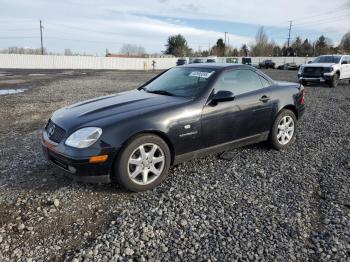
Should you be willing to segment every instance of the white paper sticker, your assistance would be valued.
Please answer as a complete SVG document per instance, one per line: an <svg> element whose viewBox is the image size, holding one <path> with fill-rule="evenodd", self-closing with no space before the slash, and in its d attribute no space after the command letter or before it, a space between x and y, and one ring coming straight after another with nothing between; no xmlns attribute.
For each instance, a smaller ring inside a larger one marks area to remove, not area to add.
<svg viewBox="0 0 350 262"><path fill-rule="evenodd" d="M215 71L209 72L194 71L192 72L191 72L189 76L196 77L205 78L209 78L214 72Z"/></svg>

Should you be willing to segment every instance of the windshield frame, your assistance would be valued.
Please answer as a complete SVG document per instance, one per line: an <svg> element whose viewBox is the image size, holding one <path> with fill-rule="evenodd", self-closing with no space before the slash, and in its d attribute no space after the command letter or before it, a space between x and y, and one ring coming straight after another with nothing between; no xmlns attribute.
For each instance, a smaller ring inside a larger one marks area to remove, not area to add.
<svg viewBox="0 0 350 262"><path fill-rule="evenodd" d="M143 90L146 92L152 93L156 93L163 90L170 93L171 90L162 89L158 89L152 90L147 88L147 85L148 86L165 74L172 70L190 70L193 72L203 70L208 71L208 74L211 70L211 74L205 82L203 86L191 96L191 95L187 96L177 95L179 94L172 93L171 96L178 97L178 98L195 99L201 97L211 83L213 79L215 79L219 71L217 68L211 67L203 67L199 66L193 66L183 67L185 66L178 67L174 67L164 71L155 77L148 81L137 89L138 90ZM167 95L165 94L157 93L161 95ZM197 77L198 80L201 77Z"/></svg>
<svg viewBox="0 0 350 262"><path fill-rule="evenodd" d="M336 64L340 63L342 56L340 55L323 55L325 56L320 56L316 58L312 61L312 65L314 63L325 63ZM332 62L318 61L325 58L330 58L330 57L332 58Z"/></svg>

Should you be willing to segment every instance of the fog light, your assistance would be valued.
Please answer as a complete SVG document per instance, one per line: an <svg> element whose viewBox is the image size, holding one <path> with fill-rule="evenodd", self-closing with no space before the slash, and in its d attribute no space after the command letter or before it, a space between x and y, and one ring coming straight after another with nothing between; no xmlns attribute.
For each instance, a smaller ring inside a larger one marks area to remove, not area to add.
<svg viewBox="0 0 350 262"><path fill-rule="evenodd" d="M101 156L96 156L90 157L89 162L90 163L102 163L106 161L108 159L108 155L99 155Z"/></svg>

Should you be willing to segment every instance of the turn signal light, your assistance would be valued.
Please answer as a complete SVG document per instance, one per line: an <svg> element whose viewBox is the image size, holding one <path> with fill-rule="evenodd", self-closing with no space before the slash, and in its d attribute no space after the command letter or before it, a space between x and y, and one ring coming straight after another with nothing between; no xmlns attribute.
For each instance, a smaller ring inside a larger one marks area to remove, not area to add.
<svg viewBox="0 0 350 262"><path fill-rule="evenodd" d="M102 155L98 156L94 156L89 158L89 163L101 163L105 162L108 158L108 155Z"/></svg>

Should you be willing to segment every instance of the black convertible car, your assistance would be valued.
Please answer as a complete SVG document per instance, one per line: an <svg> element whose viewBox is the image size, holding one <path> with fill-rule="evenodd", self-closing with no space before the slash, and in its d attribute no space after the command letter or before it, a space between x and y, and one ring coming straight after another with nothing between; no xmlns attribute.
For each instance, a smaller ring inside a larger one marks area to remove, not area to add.
<svg viewBox="0 0 350 262"><path fill-rule="evenodd" d="M54 113L41 134L44 152L50 161L81 180L89 182L103 182L116 181L131 191L141 191L153 188L161 183L166 177L170 166L205 154L224 151L230 148L268 140L275 149L283 149L289 146L295 138L297 122L304 112L304 88L301 84L275 82L259 70L247 65L212 64L193 64L173 68L162 73L135 90L97 98L62 108Z"/></svg>

